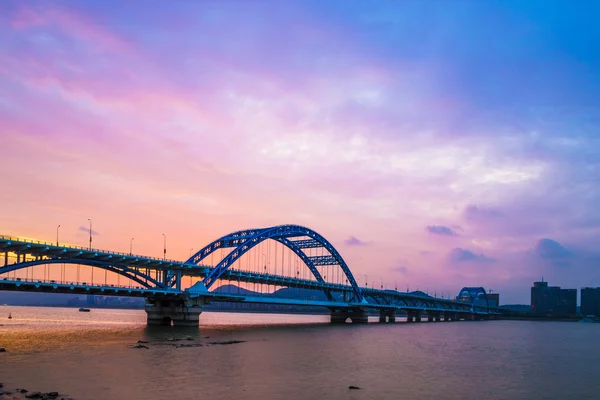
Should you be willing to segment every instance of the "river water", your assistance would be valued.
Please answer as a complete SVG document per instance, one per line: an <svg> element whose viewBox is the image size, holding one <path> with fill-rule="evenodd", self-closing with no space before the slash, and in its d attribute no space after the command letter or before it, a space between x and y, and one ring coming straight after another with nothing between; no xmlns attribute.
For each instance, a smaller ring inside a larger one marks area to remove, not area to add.
<svg viewBox="0 0 600 400"><path fill-rule="evenodd" d="M336 326L327 324L328 316L284 315L227 313L202 313L200 328L146 328L144 311L95 309L88 313L80 313L77 309L0 306L0 346L8 351L0 354L0 381L9 389L23 387L38 391L59 391L80 400L137 399L399 399L600 399L600 324L550 322L500 321L377 324ZM148 341L148 349L131 348L139 340ZM227 340L245 341L230 345L209 344ZM359 386L362 390L348 390L349 385ZM194 340L170 341L188 336Z"/></svg>

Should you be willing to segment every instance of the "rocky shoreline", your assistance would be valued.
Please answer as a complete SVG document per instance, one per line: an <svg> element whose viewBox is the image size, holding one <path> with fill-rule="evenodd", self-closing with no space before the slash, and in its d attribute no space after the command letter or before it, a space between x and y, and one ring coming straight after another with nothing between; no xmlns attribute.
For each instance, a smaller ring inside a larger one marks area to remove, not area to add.
<svg viewBox="0 0 600 400"><path fill-rule="evenodd" d="M13 391L6 389L2 383L0 383L0 400L26 400L30 399L49 400L75 400L65 396L56 391L48 392L29 391L29 390L22 388L17 388Z"/></svg>

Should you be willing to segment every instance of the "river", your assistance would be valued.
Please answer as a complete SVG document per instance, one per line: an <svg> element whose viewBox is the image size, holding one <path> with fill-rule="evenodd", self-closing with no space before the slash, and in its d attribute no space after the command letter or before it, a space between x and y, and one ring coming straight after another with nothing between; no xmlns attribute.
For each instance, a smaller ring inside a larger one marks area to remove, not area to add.
<svg viewBox="0 0 600 400"><path fill-rule="evenodd" d="M336 326L327 324L328 316L227 313L207 312L201 314L201 328L145 327L145 311L96 309L86 314L71 308L56 308L0 306L0 346L8 350L0 355L0 380L7 390L22 387L38 391L58 391L78 400L137 399L196 399L449 399L600 399L600 324L518 321L499 321L377 324ZM146 341L148 349L133 347L139 340ZM242 342L226 345L214 343L229 340ZM361 390L348 390L349 385L359 386Z"/></svg>

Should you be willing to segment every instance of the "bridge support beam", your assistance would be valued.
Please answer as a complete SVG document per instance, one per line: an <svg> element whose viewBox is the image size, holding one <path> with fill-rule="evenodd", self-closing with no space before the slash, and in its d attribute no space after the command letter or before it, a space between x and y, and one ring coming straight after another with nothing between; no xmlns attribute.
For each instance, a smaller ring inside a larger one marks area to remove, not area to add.
<svg viewBox="0 0 600 400"><path fill-rule="evenodd" d="M207 299L200 297L192 299L182 297L174 298L155 297L157 298L147 298L145 308L147 315L147 325L153 325L180 326L195 327L199 326L199 319L202 309L202 304L208 304Z"/></svg>
<svg viewBox="0 0 600 400"><path fill-rule="evenodd" d="M395 323L395 310L391 309L381 309L380 312L379 319L379 323Z"/></svg>
<svg viewBox="0 0 600 400"><path fill-rule="evenodd" d="M349 319L355 324L361 324L368 323L368 311L361 308L355 309L333 309L330 311L331 323L339 324L340 323L345 323Z"/></svg>

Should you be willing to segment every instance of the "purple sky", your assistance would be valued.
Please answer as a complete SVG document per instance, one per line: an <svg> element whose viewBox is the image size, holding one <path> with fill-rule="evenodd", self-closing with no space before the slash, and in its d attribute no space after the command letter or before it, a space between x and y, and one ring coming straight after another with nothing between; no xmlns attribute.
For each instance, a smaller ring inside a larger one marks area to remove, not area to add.
<svg viewBox="0 0 600 400"><path fill-rule="evenodd" d="M164 233L168 235L170 257L185 260L191 251L232 230L289 223L309 226L329 239L346 259L359 282L383 279L389 285L454 294L463 286L483 286L501 293L501 303L529 302L529 286L542 276L552 284L568 287L600 286L600 27L595 20L600 11L598 2L506 1L238 1L38 2L4 1L0 3L0 165L2 172L0 232L54 241L56 226L61 223L61 241L86 245L87 218L93 219L96 247L127 251L133 236L137 252L161 257Z"/></svg>

